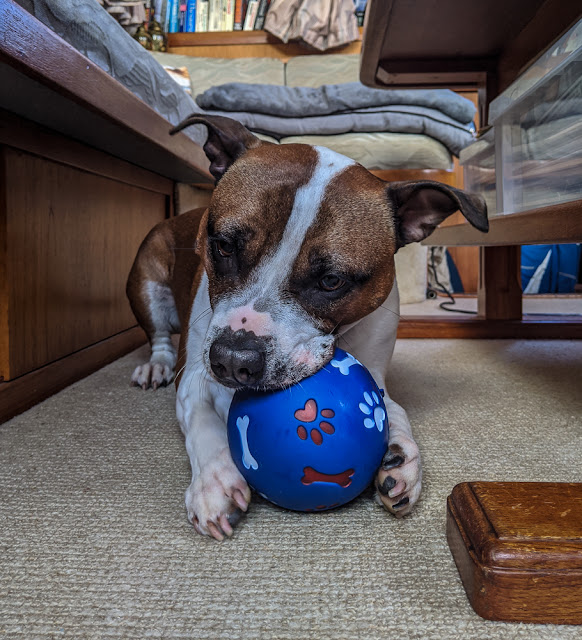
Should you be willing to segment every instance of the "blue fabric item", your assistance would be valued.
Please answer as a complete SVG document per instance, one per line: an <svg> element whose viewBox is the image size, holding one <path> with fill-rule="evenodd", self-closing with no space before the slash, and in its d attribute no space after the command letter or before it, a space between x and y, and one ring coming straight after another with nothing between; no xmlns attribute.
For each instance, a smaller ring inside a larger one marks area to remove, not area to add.
<svg viewBox="0 0 582 640"><path fill-rule="evenodd" d="M521 270L522 290L526 289L531 279L549 254L549 259L545 268L538 288L530 293L573 293L576 284L582 250L580 244L561 244L559 245L545 245L523 246L521 250Z"/></svg>
<svg viewBox="0 0 582 640"><path fill-rule="evenodd" d="M449 277L451 285L452 293L464 293L464 288L457 268L453 258L448 250L446 252L447 263L449 271Z"/></svg>

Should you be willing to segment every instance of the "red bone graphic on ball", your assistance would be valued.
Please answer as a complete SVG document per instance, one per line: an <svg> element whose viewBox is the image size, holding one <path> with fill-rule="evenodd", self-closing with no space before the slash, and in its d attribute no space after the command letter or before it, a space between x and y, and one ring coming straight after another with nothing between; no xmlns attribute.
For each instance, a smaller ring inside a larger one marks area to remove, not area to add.
<svg viewBox="0 0 582 640"><path fill-rule="evenodd" d="M339 485L344 488L346 488L350 485L352 481L351 479L355 472L355 469L349 469L338 474L326 474L319 472L311 467L304 467L304 475L301 481L304 485L309 485L315 482L319 482L334 483Z"/></svg>

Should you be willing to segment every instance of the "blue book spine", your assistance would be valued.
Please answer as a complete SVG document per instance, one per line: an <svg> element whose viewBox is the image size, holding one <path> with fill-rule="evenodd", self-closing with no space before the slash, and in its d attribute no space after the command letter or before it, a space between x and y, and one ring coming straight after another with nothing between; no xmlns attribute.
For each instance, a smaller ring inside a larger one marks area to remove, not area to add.
<svg viewBox="0 0 582 640"><path fill-rule="evenodd" d="M179 4L180 0L168 0L168 10L170 14L169 26L168 33L177 33L179 30Z"/></svg>
<svg viewBox="0 0 582 640"><path fill-rule="evenodd" d="M192 33L195 32L196 20L196 8L197 0L188 0L187 4L186 27L186 32Z"/></svg>

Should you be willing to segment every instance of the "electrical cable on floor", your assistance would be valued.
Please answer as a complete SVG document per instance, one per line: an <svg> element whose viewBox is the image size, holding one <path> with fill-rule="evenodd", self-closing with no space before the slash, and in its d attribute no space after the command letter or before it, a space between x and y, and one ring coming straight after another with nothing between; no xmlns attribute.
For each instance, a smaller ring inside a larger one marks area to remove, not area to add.
<svg viewBox="0 0 582 640"><path fill-rule="evenodd" d="M437 272L434 260L434 255L435 247L431 247L431 259L429 267L432 271L434 281L441 291L450 298L450 301L443 302L439 304L440 308L446 311L456 313L461 313L471 315L477 315L477 312L468 310L454 309L448 308L457 303L451 292L440 283L438 279ZM430 292L439 293L429 288L428 295L430 299ZM446 252L445 257L446 259Z"/></svg>

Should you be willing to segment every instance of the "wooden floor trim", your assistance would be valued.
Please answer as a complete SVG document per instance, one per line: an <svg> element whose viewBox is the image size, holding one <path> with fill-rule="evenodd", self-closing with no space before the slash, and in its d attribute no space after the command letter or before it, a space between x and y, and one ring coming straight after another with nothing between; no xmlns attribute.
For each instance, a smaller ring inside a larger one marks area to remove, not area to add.
<svg viewBox="0 0 582 640"><path fill-rule="evenodd" d="M100 368L142 345L146 342L146 336L140 327L134 327L88 347L25 375L19 377L7 382L0 382L0 423L5 421L24 411L73 383L87 376Z"/></svg>
<svg viewBox="0 0 582 640"><path fill-rule="evenodd" d="M123 332L61 359L37 370L8 382L0 382L0 423L4 422L97 370L147 342L145 335L138 326ZM529 316L520 321L489 321L477 318L460 318L444 319L427 316L409 316L401 319L398 330L398 338L430 338L435 339L450 338L481 339L582 339L582 321L579 317L559 316Z"/></svg>
<svg viewBox="0 0 582 640"><path fill-rule="evenodd" d="M443 318L431 316L411 316L401 317L398 329L398 338L469 339L582 339L582 316L545 316L531 315L519 320L488 320L476 317L464 318Z"/></svg>

